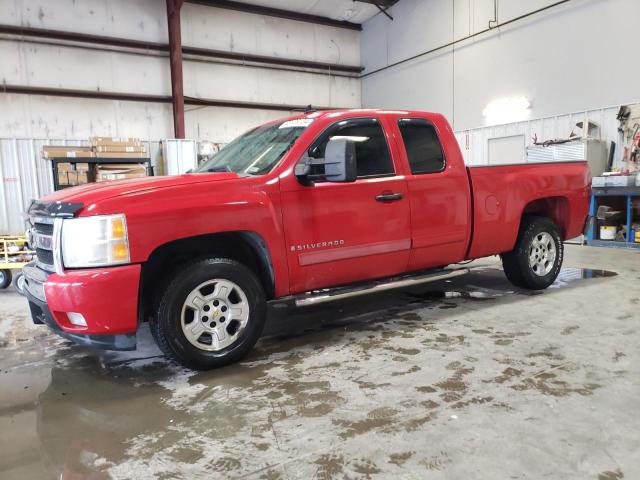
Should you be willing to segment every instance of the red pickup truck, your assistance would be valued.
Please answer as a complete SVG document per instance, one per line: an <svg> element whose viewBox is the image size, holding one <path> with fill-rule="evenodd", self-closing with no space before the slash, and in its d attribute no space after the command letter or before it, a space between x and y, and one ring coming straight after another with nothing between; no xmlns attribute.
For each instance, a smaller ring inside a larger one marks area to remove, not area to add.
<svg viewBox="0 0 640 480"><path fill-rule="evenodd" d="M206 370L238 360L252 348L263 330L267 301L292 302L299 306L459 275L466 269L446 267L467 260L500 253L507 278L519 288L546 289L555 279L563 261L563 240L580 235L586 222L591 174L586 162L466 167L450 125L441 114L363 109L307 113L262 125L239 137L191 174L110 182L65 189L33 203L28 211L31 241L37 252L37 261L25 267L26 292L34 322L46 324L72 341L113 349L134 349L138 325L146 320L163 353L189 367Z"/></svg>

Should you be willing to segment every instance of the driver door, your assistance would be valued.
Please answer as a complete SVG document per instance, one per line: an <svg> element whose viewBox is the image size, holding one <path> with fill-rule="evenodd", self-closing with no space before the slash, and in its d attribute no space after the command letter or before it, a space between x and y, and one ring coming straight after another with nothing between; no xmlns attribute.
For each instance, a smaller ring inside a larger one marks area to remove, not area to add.
<svg viewBox="0 0 640 480"><path fill-rule="evenodd" d="M291 293L296 293L397 274L405 271L408 264L411 241L408 191L405 177L397 173L389 148L389 141L382 125L377 118L357 118L338 121L322 133L312 144L307 153L313 157L323 157L327 142L333 137L348 138L355 142L358 176L355 182L344 183L317 182L306 186L292 176L282 185L282 207L289 268Z"/></svg>

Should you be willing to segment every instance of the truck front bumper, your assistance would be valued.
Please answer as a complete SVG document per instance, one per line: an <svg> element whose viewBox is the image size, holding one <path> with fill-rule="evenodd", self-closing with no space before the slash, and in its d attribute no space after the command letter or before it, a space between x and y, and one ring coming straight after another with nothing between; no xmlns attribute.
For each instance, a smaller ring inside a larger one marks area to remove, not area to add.
<svg viewBox="0 0 640 480"><path fill-rule="evenodd" d="M49 273L31 264L24 266L25 290L34 324L45 324L58 334L77 343L112 350L132 350L136 348L136 339L139 285L141 265L130 265L119 267L66 271L62 274Z"/></svg>

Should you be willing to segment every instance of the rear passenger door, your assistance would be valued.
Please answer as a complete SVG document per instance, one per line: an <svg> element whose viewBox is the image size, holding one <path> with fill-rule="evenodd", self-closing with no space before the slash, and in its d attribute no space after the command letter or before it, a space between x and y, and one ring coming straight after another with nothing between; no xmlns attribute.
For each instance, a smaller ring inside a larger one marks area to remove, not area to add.
<svg viewBox="0 0 640 480"><path fill-rule="evenodd" d="M443 146L440 140L441 136L434 124L425 118L399 118L397 125L402 141L402 150L410 170L407 180L410 200L412 249L408 269L413 270L446 265L464 259L469 232L469 188L466 170L463 165L455 165L447 160ZM454 133L448 133L452 138Z"/></svg>
<svg viewBox="0 0 640 480"><path fill-rule="evenodd" d="M387 133L377 118L342 119L331 125L312 142L306 154L315 157L323 157L329 138L346 137L355 142L358 179L351 183L318 182L312 185L303 185L292 175L281 182L282 207L292 293L391 275L406 271L410 248L410 222L406 180L397 172L392 157Z"/></svg>

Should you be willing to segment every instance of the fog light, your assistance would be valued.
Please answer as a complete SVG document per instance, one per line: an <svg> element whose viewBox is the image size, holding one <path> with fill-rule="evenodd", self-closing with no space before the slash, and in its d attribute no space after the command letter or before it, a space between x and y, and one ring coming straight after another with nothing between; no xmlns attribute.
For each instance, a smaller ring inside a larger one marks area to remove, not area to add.
<svg viewBox="0 0 640 480"><path fill-rule="evenodd" d="M82 314L73 312L68 312L67 315L68 318L70 323L74 325L79 326L86 327L87 325L86 321L83 316Z"/></svg>

